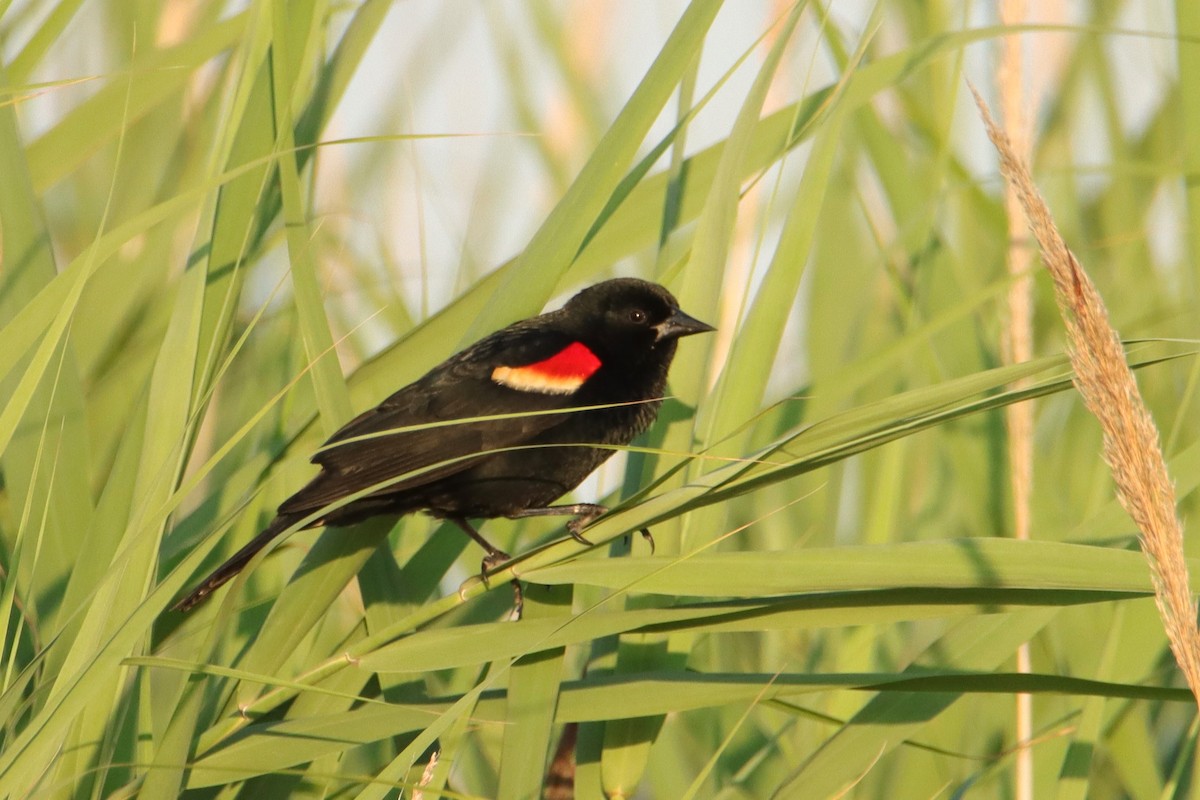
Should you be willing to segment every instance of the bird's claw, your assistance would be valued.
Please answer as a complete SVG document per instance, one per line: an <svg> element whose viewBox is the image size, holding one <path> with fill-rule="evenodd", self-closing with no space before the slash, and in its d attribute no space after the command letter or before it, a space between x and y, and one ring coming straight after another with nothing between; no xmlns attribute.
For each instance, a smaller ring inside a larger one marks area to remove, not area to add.
<svg viewBox="0 0 1200 800"><path fill-rule="evenodd" d="M490 583L488 572L512 560L511 556L503 551L496 550L486 555L482 560L480 577L485 587L490 588ZM519 580L514 578L511 582L514 593L514 605L512 614L514 620L520 620L523 610L523 590Z"/></svg>
<svg viewBox="0 0 1200 800"><path fill-rule="evenodd" d="M520 582L514 579L512 582L514 594L514 605L511 613L511 617L514 621L518 621L522 618L523 608L523 591Z"/></svg>
<svg viewBox="0 0 1200 800"><path fill-rule="evenodd" d="M568 532L573 539L587 546L591 546L594 544L582 535L581 530L595 518L593 517L578 517L569 521L566 526Z"/></svg>
<svg viewBox="0 0 1200 800"><path fill-rule="evenodd" d="M649 529L647 528L643 528L639 530L642 537L649 545L650 549L650 554L654 556L655 550L655 541Z"/></svg>
<svg viewBox="0 0 1200 800"><path fill-rule="evenodd" d="M488 572L513 559L508 553L498 550L494 550L486 555L481 562L481 572L480 576L482 581L486 587L490 588L490 584Z"/></svg>

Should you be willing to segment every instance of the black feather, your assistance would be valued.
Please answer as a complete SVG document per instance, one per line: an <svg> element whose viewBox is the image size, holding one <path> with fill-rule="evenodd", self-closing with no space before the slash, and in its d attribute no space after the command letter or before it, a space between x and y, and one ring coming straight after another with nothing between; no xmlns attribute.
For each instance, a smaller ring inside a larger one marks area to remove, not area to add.
<svg viewBox="0 0 1200 800"><path fill-rule="evenodd" d="M174 607L188 610L242 569L252 556L301 519L366 489L370 492L318 517L310 526L345 526L381 514L403 514L423 510L435 516L458 520L512 516L545 507L572 489L615 451L606 445L625 445L653 422L665 390L667 373L679 337L712 329L681 312L673 296L661 286L632 278L600 282L576 295L562 309L516 323L477 342L341 427L311 459L322 471L280 506L274 521ZM583 345L597 360L567 392L517 388L493 377L496 369L540 365L571 346Z"/></svg>

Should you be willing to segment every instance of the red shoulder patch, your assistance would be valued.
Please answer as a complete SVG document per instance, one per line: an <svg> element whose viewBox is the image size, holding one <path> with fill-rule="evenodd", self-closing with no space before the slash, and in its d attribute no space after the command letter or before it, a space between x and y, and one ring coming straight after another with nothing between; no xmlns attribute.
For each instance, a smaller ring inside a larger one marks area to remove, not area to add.
<svg viewBox="0 0 1200 800"><path fill-rule="evenodd" d="M575 391L593 374L601 367L601 361L592 351L580 342L573 342L561 351L541 361L517 367L501 366L494 369L491 377L495 382L518 390L552 394L569 394Z"/></svg>

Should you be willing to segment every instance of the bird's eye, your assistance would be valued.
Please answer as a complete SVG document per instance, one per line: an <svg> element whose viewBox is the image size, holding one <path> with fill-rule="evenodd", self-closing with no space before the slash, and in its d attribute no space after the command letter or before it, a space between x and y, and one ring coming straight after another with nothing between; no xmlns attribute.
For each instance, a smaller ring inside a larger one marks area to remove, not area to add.
<svg viewBox="0 0 1200 800"><path fill-rule="evenodd" d="M640 309L634 309L629 314L629 318L633 323L638 324L644 323L646 321L647 317L646 313Z"/></svg>

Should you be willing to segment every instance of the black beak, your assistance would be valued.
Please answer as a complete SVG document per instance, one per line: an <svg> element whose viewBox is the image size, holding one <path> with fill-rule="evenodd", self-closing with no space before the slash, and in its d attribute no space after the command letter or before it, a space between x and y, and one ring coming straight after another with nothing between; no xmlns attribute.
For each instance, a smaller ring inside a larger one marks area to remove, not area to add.
<svg viewBox="0 0 1200 800"><path fill-rule="evenodd" d="M680 310L676 309L672 315L655 327L656 333L656 342L676 339L685 336L706 332L716 331L714 327L693 318Z"/></svg>

